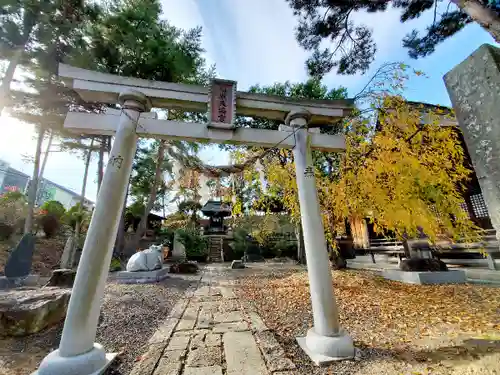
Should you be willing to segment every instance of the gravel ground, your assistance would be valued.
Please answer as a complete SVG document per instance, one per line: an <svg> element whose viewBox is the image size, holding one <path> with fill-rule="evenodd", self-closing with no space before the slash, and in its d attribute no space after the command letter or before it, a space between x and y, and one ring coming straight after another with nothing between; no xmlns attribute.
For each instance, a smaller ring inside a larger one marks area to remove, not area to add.
<svg viewBox="0 0 500 375"><path fill-rule="evenodd" d="M193 277L173 277L156 284L145 284L139 285L108 283L106 287L96 341L102 344L108 352L122 352L118 359L106 373L108 375L128 375L136 358L142 353L144 345L173 306L193 281ZM58 347L62 329L62 323L40 333L22 338L2 338L0 342L0 375L27 375L33 372L47 353Z"/></svg>
<svg viewBox="0 0 500 375"><path fill-rule="evenodd" d="M315 367L296 343L295 337L304 335L312 324L307 278L303 270L275 266L244 270L238 282L237 294L244 301L253 305L284 348L287 356L298 366L294 375L327 375L331 374L354 375L417 374L440 374L473 375L500 374L500 291L496 288L466 285L458 286L412 286L382 280L373 273L361 271L334 272L334 287L338 298L341 322L355 341L355 345L359 349L356 360L338 362L326 367Z"/></svg>

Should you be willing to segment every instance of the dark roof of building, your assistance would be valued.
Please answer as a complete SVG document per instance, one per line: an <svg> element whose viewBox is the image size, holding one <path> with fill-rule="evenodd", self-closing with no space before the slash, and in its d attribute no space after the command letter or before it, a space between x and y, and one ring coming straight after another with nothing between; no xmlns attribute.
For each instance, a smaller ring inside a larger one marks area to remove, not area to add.
<svg viewBox="0 0 500 375"><path fill-rule="evenodd" d="M224 202L218 201L210 200L205 203L201 210L202 212L205 216L212 216L216 214L219 214L225 216L230 216L232 212L230 204Z"/></svg>
<svg viewBox="0 0 500 375"><path fill-rule="evenodd" d="M443 122L441 125L444 126L458 126L454 118L453 109L449 107L445 106L436 105L428 103L411 101L406 101L407 104L418 109L432 111L436 114L439 115ZM376 132L381 130L381 124L379 119L377 115L377 119L375 128ZM453 119L449 116L453 116Z"/></svg>
<svg viewBox="0 0 500 375"><path fill-rule="evenodd" d="M423 102L407 101L407 104L417 107L422 107L426 109L437 111L441 111L444 115L448 114L452 114L453 110L452 108L445 106L437 105Z"/></svg>
<svg viewBox="0 0 500 375"><path fill-rule="evenodd" d="M157 220L163 220L166 218L163 216L152 213L150 213L149 212L148 217L151 221L152 219Z"/></svg>
<svg viewBox="0 0 500 375"><path fill-rule="evenodd" d="M20 177L24 177L30 179L30 176L27 174L23 172L17 170L9 166L7 170L5 171L7 175L8 174L14 174Z"/></svg>

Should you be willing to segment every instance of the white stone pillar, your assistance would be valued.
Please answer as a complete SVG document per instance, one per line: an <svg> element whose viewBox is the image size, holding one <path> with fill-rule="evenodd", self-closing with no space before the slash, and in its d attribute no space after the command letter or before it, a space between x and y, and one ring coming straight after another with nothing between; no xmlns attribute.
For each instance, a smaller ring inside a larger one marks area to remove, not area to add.
<svg viewBox="0 0 500 375"><path fill-rule="evenodd" d="M108 365L114 355L106 354L102 346L94 343L102 298L111 260L113 247L116 236L137 143L136 126L141 112L149 111L151 107L149 100L140 92L128 91L120 94L119 101L123 108L118 128L90 224L78 268L64 326L59 348L44 358L37 373L39 375L83 375L100 374Z"/></svg>
<svg viewBox="0 0 500 375"><path fill-rule="evenodd" d="M297 338L298 343L317 365L336 360L351 358L354 356L354 346L351 338L340 329L338 311L333 290L331 271L315 180L311 151L308 141L308 133L307 124L310 114L306 111L290 112L286 119L286 124L292 127L295 131L295 139L296 143L293 152L295 163L302 226L309 279L314 325L308 332L305 338Z"/></svg>

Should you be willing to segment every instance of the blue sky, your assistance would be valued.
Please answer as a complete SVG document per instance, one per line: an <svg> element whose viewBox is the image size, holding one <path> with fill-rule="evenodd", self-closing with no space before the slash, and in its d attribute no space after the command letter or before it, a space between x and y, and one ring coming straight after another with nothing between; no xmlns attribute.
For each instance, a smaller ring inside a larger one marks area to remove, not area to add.
<svg viewBox="0 0 500 375"><path fill-rule="evenodd" d="M307 78L304 63L308 55L295 41L294 30L297 22L285 0L163 0L164 17L174 25L185 29L197 26L203 26L203 44L208 62L216 66L219 77L238 81L238 90L244 90L256 83L263 85L286 81L299 82ZM428 15L404 25L400 24L397 12L391 11L381 14L360 14L355 17L372 28L378 47L377 56L370 72L362 76L339 76L334 73L325 76L324 83L331 87L346 86L350 95L355 95L371 76L374 70L384 62L404 61L415 69L424 71L429 78L420 78L411 81L405 95L410 100L446 105L451 105L441 77L483 43L493 43L492 38L477 25L470 25L438 47L435 53L425 59L411 60L401 45L402 37L413 28L422 28L430 22L432 15ZM33 154L35 145L32 127L20 124L4 115L1 122L3 136L0 140L0 158L11 162L12 166L30 174L32 165L22 161L21 154ZM45 177L76 191L80 191L83 172L83 162L74 155L55 153L49 156ZM207 162L218 164L226 162L228 156L214 148L209 148L201 154ZM96 197L96 159L91 166L87 197L93 201Z"/></svg>

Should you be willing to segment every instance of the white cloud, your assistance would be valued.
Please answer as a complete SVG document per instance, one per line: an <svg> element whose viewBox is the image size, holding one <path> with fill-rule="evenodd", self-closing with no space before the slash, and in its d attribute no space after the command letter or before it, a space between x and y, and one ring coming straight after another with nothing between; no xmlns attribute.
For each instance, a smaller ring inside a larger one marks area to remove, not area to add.
<svg viewBox="0 0 500 375"><path fill-rule="evenodd" d="M163 12L163 18L169 21L172 25L181 29L186 30L200 26L203 28L202 40L202 44L206 50L205 55L208 64L212 66L216 61L211 50L207 48L211 43L210 37L206 32L207 28L200 13L195 0L161 0Z"/></svg>
<svg viewBox="0 0 500 375"><path fill-rule="evenodd" d="M213 49L218 54L217 67L220 75L227 79L238 80L238 89L243 90L256 83L267 85L288 80L295 81L302 81L306 76L304 62L307 55L296 43L294 34L295 20L289 7L284 0L263 0L243 1L221 0L209 2L202 0L196 0L209 34Z"/></svg>

